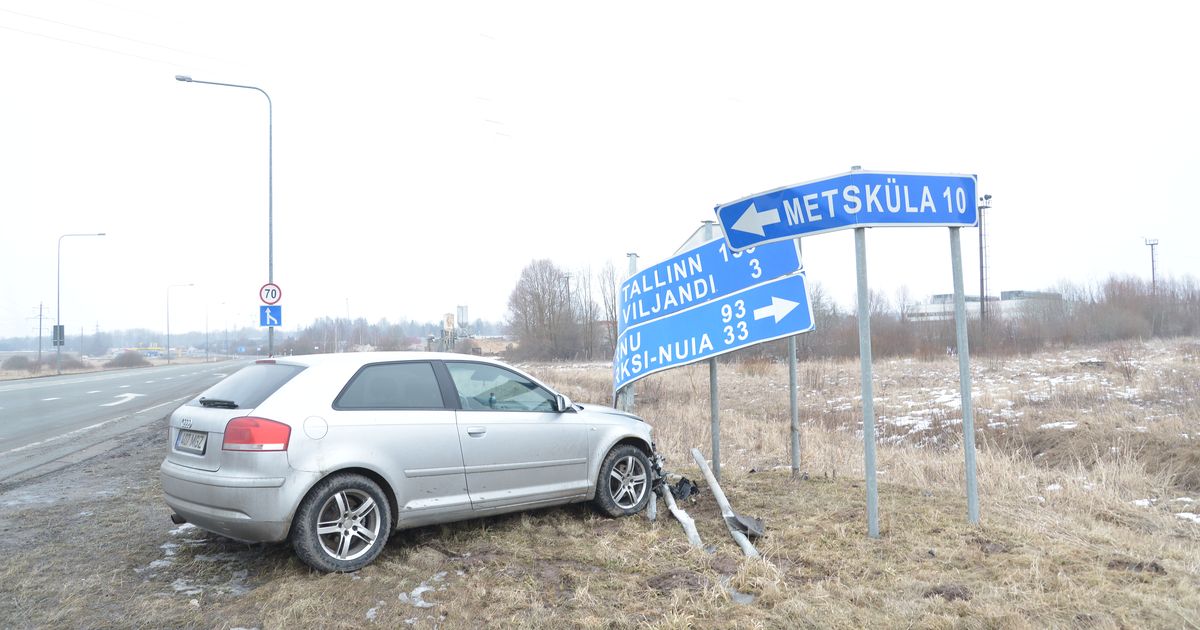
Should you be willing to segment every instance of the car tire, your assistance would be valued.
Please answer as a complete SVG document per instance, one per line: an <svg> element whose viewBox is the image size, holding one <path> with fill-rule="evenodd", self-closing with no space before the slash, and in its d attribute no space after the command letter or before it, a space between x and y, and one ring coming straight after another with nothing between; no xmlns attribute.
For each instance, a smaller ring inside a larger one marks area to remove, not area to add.
<svg viewBox="0 0 1200 630"><path fill-rule="evenodd" d="M651 495L653 484L652 470L648 456L642 449L630 444L623 444L613 448L605 458L600 468L594 503L600 512L612 517L623 517L638 513L645 508Z"/></svg>
<svg viewBox="0 0 1200 630"><path fill-rule="evenodd" d="M360 474L341 474L325 478L313 487L301 504L293 521L292 544L297 555L306 565L323 572L350 572L359 570L374 560L386 545L391 529L390 506L386 495L376 482Z"/></svg>

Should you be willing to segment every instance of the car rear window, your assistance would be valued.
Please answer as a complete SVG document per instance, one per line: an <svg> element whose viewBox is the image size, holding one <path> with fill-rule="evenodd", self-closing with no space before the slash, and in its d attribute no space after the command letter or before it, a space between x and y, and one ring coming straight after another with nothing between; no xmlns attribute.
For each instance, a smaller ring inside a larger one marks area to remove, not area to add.
<svg viewBox="0 0 1200 630"><path fill-rule="evenodd" d="M234 408L247 409L256 407L304 369L304 367L284 364L254 364L241 369L202 393L199 397L188 402L188 406L202 406L201 399L232 402Z"/></svg>
<svg viewBox="0 0 1200 630"><path fill-rule="evenodd" d="M351 410L356 409L440 409L444 407L442 396L431 364L426 362L374 364L366 366L357 373L334 402L334 408Z"/></svg>

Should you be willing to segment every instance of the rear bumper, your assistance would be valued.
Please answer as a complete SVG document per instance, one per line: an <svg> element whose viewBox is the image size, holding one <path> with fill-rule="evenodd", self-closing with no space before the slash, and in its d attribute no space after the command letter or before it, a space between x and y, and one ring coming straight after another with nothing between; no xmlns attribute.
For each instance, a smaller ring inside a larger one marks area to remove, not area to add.
<svg viewBox="0 0 1200 630"><path fill-rule="evenodd" d="M160 477L168 506L189 522L203 529L245 542L272 542L285 540L289 533L292 517L300 501L308 490L318 479L317 474L292 470L285 477L253 477L235 476L190 468L164 460L160 467Z"/></svg>

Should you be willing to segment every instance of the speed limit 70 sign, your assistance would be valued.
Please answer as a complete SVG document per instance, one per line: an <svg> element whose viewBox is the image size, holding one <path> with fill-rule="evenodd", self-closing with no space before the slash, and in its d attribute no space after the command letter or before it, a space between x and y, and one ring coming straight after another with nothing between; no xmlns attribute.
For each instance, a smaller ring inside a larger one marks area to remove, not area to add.
<svg viewBox="0 0 1200 630"><path fill-rule="evenodd" d="M273 283L264 284L260 289L260 298L262 302L268 305L274 305L280 301L282 294L280 287Z"/></svg>

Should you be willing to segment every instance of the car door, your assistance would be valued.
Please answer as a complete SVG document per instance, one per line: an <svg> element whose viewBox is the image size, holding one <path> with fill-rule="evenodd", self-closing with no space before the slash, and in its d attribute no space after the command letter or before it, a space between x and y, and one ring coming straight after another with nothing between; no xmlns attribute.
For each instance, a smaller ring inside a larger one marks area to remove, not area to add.
<svg viewBox="0 0 1200 630"><path fill-rule="evenodd" d="M480 511L565 502L586 495L588 488L588 427L580 422L574 412L554 412L554 393L516 372L490 363L447 360L446 366L457 393L461 408L456 414L469 495L473 508Z"/></svg>
<svg viewBox="0 0 1200 630"><path fill-rule="evenodd" d="M448 406L430 361L406 361L369 364L358 370L335 400L330 436L342 451L337 457L343 461L359 461L384 470L394 482L400 520L409 526L446 519L447 515L471 512L454 410Z"/></svg>

